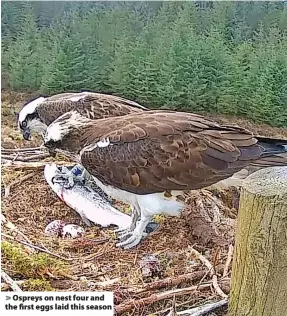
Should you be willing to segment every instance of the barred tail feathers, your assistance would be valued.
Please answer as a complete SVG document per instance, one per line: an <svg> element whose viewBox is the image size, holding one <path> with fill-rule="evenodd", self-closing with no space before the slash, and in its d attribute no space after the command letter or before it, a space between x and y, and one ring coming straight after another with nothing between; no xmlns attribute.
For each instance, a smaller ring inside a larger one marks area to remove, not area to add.
<svg viewBox="0 0 287 316"><path fill-rule="evenodd" d="M263 149L263 151L261 157L253 163L251 164L254 165L259 166L263 168L264 167L281 166L287 166L287 140L273 138L269 138L263 137L257 136L259 137L255 137L258 139L258 143Z"/></svg>

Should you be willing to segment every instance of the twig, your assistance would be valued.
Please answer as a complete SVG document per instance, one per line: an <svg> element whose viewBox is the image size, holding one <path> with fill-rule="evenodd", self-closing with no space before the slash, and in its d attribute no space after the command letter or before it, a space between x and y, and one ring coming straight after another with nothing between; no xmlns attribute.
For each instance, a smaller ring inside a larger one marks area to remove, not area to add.
<svg viewBox="0 0 287 316"><path fill-rule="evenodd" d="M14 161L16 162L9 161L8 163L6 160L4 164L2 164L2 168L4 167L17 169L28 168L33 168L31 169L38 168L43 168L48 164L50 164L50 162L26 162ZM73 166L76 164L74 163L70 163L66 161L57 161L57 165L64 165L68 167L69 166Z"/></svg>
<svg viewBox="0 0 287 316"><path fill-rule="evenodd" d="M27 157L28 156L40 154L47 153L49 152L42 150L29 151L21 152L14 152L8 151L4 149L4 151L2 148L1 153L2 158L6 156L8 160L15 156Z"/></svg>
<svg viewBox="0 0 287 316"><path fill-rule="evenodd" d="M91 254L83 258L85 261L89 261L97 259L105 254L105 251L100 252L100 251L97 253Z"/></svg>
<svg viewBox="0 0 287 316"><path fill-rule="evenodd" d="M12 231L13 232L15 232L25 239L28 243L32 243L31 242L28 237L17 228L11 221L7 220L5 216L2 213L1 215L1 223L5 224L5 228L6 227ZM31 251L35 251L34 248L29 247L29 248Z"/></svg>
<svg viewBox="0 0 287 316"><path fill-rule="evenodd" d="M218 308L224 306L228 303L228 301L227 299L223 299L223 300L217 302L211 303L198 307L183 311L179 312L177 312L177 315L182 315L197 316L201 316Z"/></svg>
<svg viewBox="0 0 287 316"><path fill-rule="evenodd" d="M9 287L9 284L5 283L1 283L1 291L5 291L9 289L10 285ZM19 281L13 281L17 284L16 285L20 286L18 285L22 285L27 281L23 280L17 280Z"/></svg>
<svg viewBox="0 0 287 316"><path fill-rule="evenodd" d="M14 162L15 156L8 154L10 155L2 154L1 152L1 161L3 159L8 160L12 160L12 162ZM16 158L18 154L19 155L18 153L16 156Z"/></svg>
<svg viewBox="0 0 287 316"><path fill-rule="evenodd" d="M4 197L6 198L8 197L10 193L11 187L17 184L19 184L29 179L34 176L36 175L34 174L36 173L32 172L26 175L21 178L14 181L9 185L7 185L6 189L5 187L5 192Z"/></svg>
<svg viewBox="0 0 287 316"><path fill-rule="evenodd" d="M203 281L210 272L210 270L209 270L204 273L203 274L203 270L202 272L203 276L198 276L198 278L202 277L201 278L198 284L197 283L197 287L194 292L196 291L199 286L203 283ZM169 308L162 310L155 313L153 314L160 314L165 312L170 311L170 308ZM177 304L177 307L187 304L187 302L183 302L185 303ZM193 273L198 273L200 272L201 274L201 271L197 271ZM193 293L192 292L190 296L192 296ZM147 316L151 316L153 315L149 315Z"/></svg>
<svg viewBox="0 0 287 316"><path fill-rule="evenodd" d="M44 249L27 242L23 241L21 241L11 236L7 235L3 233L0 234L5 237L13 240L22 244L33 248L42 252L44 252L58 258L63 260L70 261L74 260L74 258L66 258L51 252L51 251Z"/></svg>
<svg viewBox="0 0 287 316"><path fill-rule="evenodd" d="M13 291L18 292L22 292L21 288L17 285L15 281L5 272L1 269L1 276L4 281L8 284Z"/></svg>
<svg viewBox="0 0 287 316"><path fill-rule="evenodd" d="M105 243L109 241L110 241L111 238L105 238L99 239L101 238L96 239L92 239L84 237L82 237L82 240L90 242L98 245L101 244Z"/></svg>
<svg viewBox="0 0 287 316"><path fill-rule="evenodd" d="M138 254L139 253L136 253L134 259L133 264L135 265L137 260Z"/></svg>
<svg viewBox="0 0 287 316"><path fill-rule="evenodd" d="M229 248L227 258L224 269L222 277L223 275L223 277L227 276L230 264L232 260L232 258L234 247L231 245L229 245Z"/></svg>
<svg viewBox="0 0 287 316"><path fill-rule="evenodd" d="M193 286L185 288L179 289L170 290L165 292L153 294L151 296L141 299L133 299L128 301L128 302L118 305L115 306L115 311L116 313L120 313L125 312L134 308L134 307L139 308L153 303L159 301L175 296L188 294L193 291L198 289L202 289L209 288L212 284L210 281L209 283L203 284L198 287L197 286Z"/></svg>
<svg viewBox="0 0 287 316"><path fill-rule="evenodd" d="M49 153L42 153L38 154L35 154L28 157L23 158L23 160L21 161L26 162L33 160L39 160L50 157Z"/></svg>
<svg viewBox="0 0 287 316"><path fill-rule="evenodd" d="M9 161L5 160L2 156L1 163L2 167L12 168L16 169L29 168L44 168L47 163L45 162L22 162L18 161L12 162L11 160Z"/></svg>
<svg viewBox="0 0 287 316"><path fill-rule="evenodd" d="M189 248L191 251L191 253L195 254L198 259L210 270L210 273L212 277L212 280L213 286L218 295L224 298L226 298L228 297L221 289L218 284L217 276L215 273L214 267L212 265L207 258L206 258L202 255L196 250L190 246Z"/></svg>
<svg viewBox="0 0 287 316"><path fill-rule="evenodd" d="M198 286L203 283L204 280L209 273L210 275L210 270L206 271L202 278L200 280L198 284L196 285Z"/></svg>
<svg viewBox="0 0 287 316"><path fill-rule="evenodd" d="M169 313L165 316L177 316L176 307L176 300L174 295L173 299L172 306L169 310Z"/></svg>
<svg viewBox="0 0 287 316"><path fill-rule="evenodd" d="M11 160L12 160L12 162L18 161L21 162L27 162L33 160L40 160L51 156L47 153L43 153L31 155L27 157L20 156L19 158L19 153L17 153L16 156L7 155L3 154L1 156L2 159Z"/></svg>
<svg viewBox="0 0 287 316"><path fill-rule="evenodd" d="M205 275L205 271L196 271L194 272L185 274L174 277L170 277L157 281L150 283L145 284L142 288L138 289L129 289L129 293L130 292L138 294L147 291L163 288L163 287L174 286L184 283L188 281L196 281L201 278Z"/></svg>
<svg viewBox="0 0 287 316"><path fill-rule="evenodd" d="M18 152L12 161L14 162L17 158L19 155L19 154Z"/></svg>
<svg viewBox="0 0 287 316"><path fill-rule="evenodd" d="M22 152L37 151L41 151L43 147L36 147L32 148L17 148L13 149L7 148L1 148L1 153L2 151L5 152L3 151L10 152Z"/></svg>
<svg viewBox="0 0 287 316"><path fill-rule="evenodd" d="M151 314L150 314L146 316L151 316L165 313L169 311L170 311L171 308L169 307L170 308L165 308L165 309L154 312ZM185 301L176 305L178 307L189 304L189 303L194 302L194 299L187 301ZM192 296L192 293L189 295Z"/></svg>

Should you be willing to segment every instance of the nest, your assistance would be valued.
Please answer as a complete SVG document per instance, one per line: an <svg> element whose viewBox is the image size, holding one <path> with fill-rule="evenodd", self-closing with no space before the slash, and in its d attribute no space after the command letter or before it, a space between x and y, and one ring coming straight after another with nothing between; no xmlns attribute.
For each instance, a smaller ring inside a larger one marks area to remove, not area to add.
<svg viewBox="0 0 287 316"><path fill-rule="evenodd" d="M116 313L123 315L147 315L152 314L165 315L172 309L179 311L219 300L229 293L230 271L239 195L238 189L233 188L216 190L214 189L191 192L186 196L186 208L180 217L157 217L161 227L150 235L136 249L126 250L115 248L115 236L112 229L103 229L99 226L87 227L76 212L71 209L56 196L44 179L42 166L38 164L38 168L6 167L2 168L1 194L2 198L2 210L6 220L2 224L2 241L6 243L2 251L2 269L24 290L47 291L94 291L101 290L114 291ZM27 144L17 137L14 111L18 104L12 106L6 101L3 107L2 144L5 148L31 147L31 143ZM48 236L44 233L46 225L55 220L62 220L68 223L80 225L85 229L85 238L69 239L53 236ZM126 212L127 206L115 200L115 207ZM217 309L212 315L226 315L225 309ZM4 290L11 291L9 286L2 284ZM32 146L39 146L39 141L35 140ZM40 247L40 251L28 245Z"/></svg>
<svg viewBox="0 0 287 316"><path fill-rule="evenodd" d="M17 281L37 280L42 279L48 281L49 287L57 291L87 291L110 290L115 292L115 302L118 306L143 299L155 294L170 290L192 286L210 280L207 269L190 251L191 245L207 258L213 265L219 277L223 275L223 271L228 257L228 246L233 243L236 210L230 208L219 198L209 191L200 191L197 196L190 195L186 209L180 218L172 217L165 217L161 218L160 228L141 243L136 249L124 250L115 247L115 237L112 229L103 229L99 226L87 227L81 220L79 216L56 196L44 179L42 169L30 170L11 170L11 168L3 168L2 175L2 194L7 186L12 183L9 194L6 198L2 195L2 206L3 213L7 220L13 223L21 233L25 235L33 245L46 249L59 257L55 258L63 265L64 274L44 270L34 275L19 270L19 264L16 269L8 256L2 256L2 268ZM79 225L85 228L85 237L91 240L97 240L109 237L106 242L99 244L88 241L84 238L70 239L45 235L44 231L47 224L56 219ZM178 295L174 303L182 309L208 301L219 299L211 286L192 293L192 301L190 295ZM157 300L151 304L129 308L122 314L147 314L155 311L164 310L172 306L173 302L171 297L161 300ZM144 273L143 263L146 256L153 256L156 263L155 273ZM229 271L220 284L229 293ZM4 240L25 251L24 246L4 236ZM3 234L10 236L16 236L3 224ZM126 212L126 205L117 202L116 206ZM160 281L165 281L168 277L174 280L160 286ZM192 279L181 277L192 273L196 276ZM181 282L176 282L177 277Z"/></svg>

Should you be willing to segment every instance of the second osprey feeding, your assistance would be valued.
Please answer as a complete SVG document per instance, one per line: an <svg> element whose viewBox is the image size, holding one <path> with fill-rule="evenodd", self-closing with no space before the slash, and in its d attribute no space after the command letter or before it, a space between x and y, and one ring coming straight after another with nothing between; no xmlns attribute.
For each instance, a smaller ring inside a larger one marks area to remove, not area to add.
<svg viewBox="0 0 287 316"><path fill-rule="evenodd" d="M49 125L56 119L63 114L72 110L76 110L82 115L92 119L98 119L124 115L143 111L148 109L133 101L112 95L84 91L77 93L64 93L51 96L46 98L44 97L39 97L26 103L19 112L18 119L18 126L25 139L29 141L32 131L44 137L48 125Z"/></svg>
<svg viewBox="0 0 287 316"><path fill-rule="evenodd" d="M153 215L163 213L170 215L179 215L184 207L183 193L188 190L199 189L206 187L231 176L236 172L251 164L264 166L273 165L287 165L287 140L279 140L255 136L248 130L235 126L225 126L196 114L168 111L150 111L96 120L91 120L75 111L71 111L59 117L48 127L44 138L45 146L51 150L58 150L81 164L93 177L97 185L111 197L130 204L132 209L132 223L130 229L122 233L122 241L117 246L127 248L134 247L140 242L143 232Z"/></svg>
<svg viewBox="0 0 287 316"><path fill-rule="evenodd" d="M88 118L95 120L110 117L122 116L128 114L141 112L148 109L133 101L112 95L84 91L77 93L64 93L51 96L46 98L44 97L39 97L26 103L22 108L18 116L18 127L23 135L24 139L29 140L31 136L31 132L34 132L44 137L47 127L56 119L60 116L72 110L75 110L82 115ZM66 187L72 186L74 184L73 171L70 173ZM83 174L77 178L79 181L83 181L88 176L86 171L84 170ZM55 178L55 182L62 182L61 177ZM57 152L50 150L50 154L54 156Z"/></svg>

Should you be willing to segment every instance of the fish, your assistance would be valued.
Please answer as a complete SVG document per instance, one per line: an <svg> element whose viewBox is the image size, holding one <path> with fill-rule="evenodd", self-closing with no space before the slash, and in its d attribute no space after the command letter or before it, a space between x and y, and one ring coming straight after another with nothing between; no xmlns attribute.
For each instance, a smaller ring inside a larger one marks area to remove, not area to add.
<svg viewBox="0 0 287 316"><path fill-rule="evenodd" d="M92 223L105 227L116 226L120 229L127 229L131 223L131 216L116 209L112 204L112 200L95 184L92 185L87 182L85 183L75 181L75 185L71 188L65 188L64 184L58 183L53 183L52 179L57 175L57 176L65 173L73 168L73 166L61 166L54 164L46 164L44 168L44 177L51 188L63 202L64 202L71 208L79 214L83 222L88 226L92 226ZM159 224L155 222L150 222L146 229L146 234L150 234L158 228Z"/></svg>

